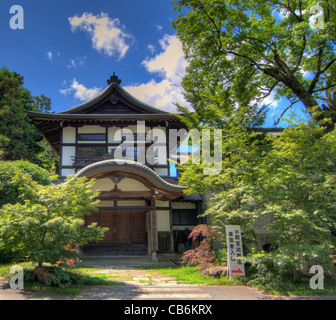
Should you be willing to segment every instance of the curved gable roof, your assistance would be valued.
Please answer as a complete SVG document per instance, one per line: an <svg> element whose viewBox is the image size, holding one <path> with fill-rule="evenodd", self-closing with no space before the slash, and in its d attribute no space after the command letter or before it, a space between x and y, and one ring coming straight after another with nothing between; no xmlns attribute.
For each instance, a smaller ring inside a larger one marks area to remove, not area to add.
<svg viewBox="0 0 336 320"><path fill-rule="evenodd" d="M95 114L116 114L120 113L120 110L128 114L168 114L168 112L158 109L147 104L139 100L133 96L120 86L120 80L116 81L108 81L109 86L97 95L91 99L77 106L67 110L59 113L60 114L88 114L86 113Z"/></svg>
<svg viewBox="0 0 336 320"><path fill-rule="evenodd" d="M184 186L172 184L168 182L163 179L154 171L145 165L135 161L127 160L111 159L98 162L92 164L87 166L78 172L75 176L78 177L97 178L97 179L101 178L108 177L109 174L116 173L123 175L136 179L153 189L164 195L165 198L170 199L174 199L183 195Z"/></svg>

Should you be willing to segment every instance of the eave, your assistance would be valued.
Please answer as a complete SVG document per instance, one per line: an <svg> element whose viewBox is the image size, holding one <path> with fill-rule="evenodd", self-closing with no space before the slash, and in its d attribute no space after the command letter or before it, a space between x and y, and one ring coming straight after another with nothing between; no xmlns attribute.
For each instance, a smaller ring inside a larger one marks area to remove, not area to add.
<svg viewBox="0 0 336 320"><path fill-rule="evenodd" d="M184 124L175 116L171 114L115 114L111 115L99 114L66 114L42 113L27 111L27 114L30 120L35 126L57 154L60 155L61 139L61 128L68 126L98 125L107 127L114 126L120 127L135 124L139 121L145 121L150 124L155 125L161 125L166 126L167 120L169 123L169 127L184 128Z"/></svg>
<svg viewBox="0 0 336 320"><path fill-rule="evenodd" d="M157 114L66 114L60 113L56 114L52 113L40 113L29 111L27 111L28 116L32 119L37 120L62 121L106 121L110 122L117 121L129 121L133 120L134 121L157 120L168 120L181 121L177 117L172 114L167 113Z"/></svg>

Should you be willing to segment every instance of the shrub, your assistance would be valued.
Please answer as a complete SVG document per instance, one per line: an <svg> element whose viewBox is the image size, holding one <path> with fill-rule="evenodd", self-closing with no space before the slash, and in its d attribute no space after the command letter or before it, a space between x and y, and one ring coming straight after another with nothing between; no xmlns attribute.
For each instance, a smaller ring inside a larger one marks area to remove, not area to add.
<svg viewBox="0 0 336 320"><path fill-rule="evenodd" d="M225 265L227 264L228 254L227 250L228 249L224 248L219 250L215 253L215 259L217 263L221 265Z"/></svg>
<svg viewBox="0 0 336 320"><path fill-rule="evenodd" d="M188 238L194 240L200 237L201 239L200 244L197 248L189 250L183 253L181 261L185 264L199 265L201 270L203 270L214 264L215 260L215 253L212 247L212 243L217 233L215 229L207 225L203 224L195 227L190 234Z"/></svg>
<svg viewBox="0 0 336 320"><path fill-rule="evenodd" d="M68 288L77 283L78 281L78 277L77 277L71 273L58 267L53 267L55 268L50 268L46 269L52 274L43 282L48 286L50 286L62 288Z"/></svg>

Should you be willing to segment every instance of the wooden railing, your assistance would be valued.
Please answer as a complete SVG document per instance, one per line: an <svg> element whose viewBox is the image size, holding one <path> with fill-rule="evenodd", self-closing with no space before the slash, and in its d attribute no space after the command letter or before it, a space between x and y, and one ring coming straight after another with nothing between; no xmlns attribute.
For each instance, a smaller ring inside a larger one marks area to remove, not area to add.
<svg viewBox="0 0 336 320"><path fill-rule="evenodd" d="M109 159L111 159L111 156L107 154L108 155L98 157L82 156L71 157L73 162L73 167L77 168L84 167L91 164L101 161Z"/></svg>
<svg viewBox="0 0 336 320"><path fill-rule="evenodd" d="M110 159L114 159L112 155L110 154L106 154L106 155L98 157L82 156L75 156L71 157L73 163L73 167L76 168L82 168L91 164L101 161ZM156 166L156 164L151 164L146 161L145 163L148 167L152 167L151 168ZM135 157L134 161L136 161L136 159ZM129 160L133 160L134 159L131 159Z"/></svg>

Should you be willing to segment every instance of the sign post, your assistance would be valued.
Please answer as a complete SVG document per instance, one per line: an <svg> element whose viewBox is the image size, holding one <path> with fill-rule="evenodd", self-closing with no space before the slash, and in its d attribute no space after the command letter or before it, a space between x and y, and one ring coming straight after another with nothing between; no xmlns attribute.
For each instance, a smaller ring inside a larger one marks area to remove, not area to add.
<svg viewBox="0 0 336 320"><path fill-rule="evenodd" d="M243 260L242 261L243 255L243 250L241 232L239 225L226 225L227 244L228 256L228 265L230 280L231 282L231 276L245 276L245 268Z"/></svg>

